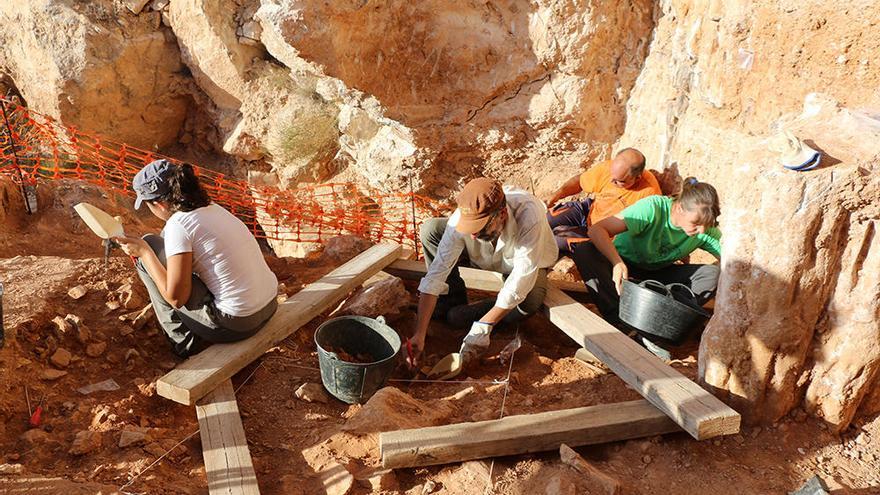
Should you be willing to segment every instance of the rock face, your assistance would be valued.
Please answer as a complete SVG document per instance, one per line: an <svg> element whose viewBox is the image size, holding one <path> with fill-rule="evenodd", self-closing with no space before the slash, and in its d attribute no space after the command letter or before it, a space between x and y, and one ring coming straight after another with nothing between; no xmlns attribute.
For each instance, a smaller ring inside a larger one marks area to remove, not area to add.
<svg viewBox="0 0 880 495"><path fill-rule="evenodd" d="M307 65L320 67L325 77L318 84L318 93L339 106L340 148L352 161L352 170L373 187L385 190L399 190L411 167L417 167L417 185L445 198L461 177L487 172L519 179L525 187L530 184L521 167L510 169L512 163L547 155L543 143L554 140L554 147L577 149L582 156L600 155L623 128L623 104L641 66L653 21L653 3L639 0L623 2L601 1L588 6L565 0L532 3L519 1L467 4L436 0L423 2L387 1L378 7L361 2L324 2L312 0L264 0L257 16L263 26L262 40L271 54L290 68ZM372 96L364 98L345 88L354 88Z"/></svg>
<svg viewBox="0 0 880 495"><path fill-rule="evenodd" d="M87 2L65 2L57 0L24 0L0 3L0 72L7 72L30 107L84 130L101 133L121 142L150 149L175 143L186 116L190 100L185 89L186 79L181 76L180 52L174 40L143 18L138 18L126 9L109 1Z"/></svg>
<svg viewBox="0 0 880 495"><path fill-rule="evenodd" d="M880 254L877 231L880 188L877 178L880 122L851 108L880 103L876 94L862 89L877 86L880 70L868 60L880 36L876 27L877 13L849 17L867 3L849 4L850 15L822 2L807 2L789 10L774 2L684 2L663 2L650 52L628 105L627 127L618 144L638 147L647 154L649 166L661 172L665 191L675 190L683 176L694 175L717 186L722 197L723 269L714 316L702 338L699 360L700 374L705 383L752 421L775 421L804 399L806 407L838 427L846 427L859 407L875 411L880 370L880 336L877 325ZM781 168L777 155L767 149L767 140L782 127L826 152L821 168L801 174ZM820 87L827 95L809 93Z"/></svg>

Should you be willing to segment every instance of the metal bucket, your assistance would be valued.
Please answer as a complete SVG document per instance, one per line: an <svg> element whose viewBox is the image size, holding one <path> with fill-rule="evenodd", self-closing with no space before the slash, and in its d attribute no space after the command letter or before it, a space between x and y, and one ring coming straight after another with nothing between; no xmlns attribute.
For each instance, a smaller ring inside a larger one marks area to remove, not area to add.
<svg viewBox="0 0 880 495"><path fill-rule="evenodd" d="M663 338L674 344L680 344L696 324L710 317L708 313L698 305L696 297L688 287L682 284L672 284L666 285L654 280L645 280L638 284L624 279L619 309L619 317L626 323L646 334Z"/></svg>
<svg viewBox="0 0 880 495"><path fill-rule="evenodd" d="M342 401L351 404L365 401L384 385L389 375L394 369L401 344L398 334L386 324L381 316L376 319L359 316L344 316L331 319L319 326L315 333L321 377L324 386L330 394ZM368 354L374 361L367 363L359 363L344 361L335 351L341 351L353 356Z"/></svg>

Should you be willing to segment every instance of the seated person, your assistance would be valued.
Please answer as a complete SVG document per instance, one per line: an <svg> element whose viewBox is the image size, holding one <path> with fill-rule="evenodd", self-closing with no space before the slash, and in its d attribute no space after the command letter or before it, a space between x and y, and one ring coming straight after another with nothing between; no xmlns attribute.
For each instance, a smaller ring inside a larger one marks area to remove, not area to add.
<svg viewBox="0 0 880 495"><path fill-rule="evenodd" d="M478 177L467 184L457 198L458 207L449 218L435 218L422 223L421 238L428 270L419 285L420 295L412 345L415 362L424 349L428 326L432 316L445 318L452 326L472 326L461 347L462 359L466 363L482 354L489 346L489 334L497 324L515 322L537 311L543 303L547 287L547 271L557 261L558 251L545 217L546 209L538 199L524 191L502 186L497 180ZM505 274L505 283L496 297L468 305L465 285L457 267L465 257L472 266Z"/></svg>
<svg viewBox="0 0 880 495"><path fill-rule="evenodd" d="M617 213L641 199L653 195L661 194L659 183L652 173L645 169L645 156L634 148L627 148L617 153L614 159L594 165L584 172L569 179L555 192L547 202L549 210L547 217L553 231L561 255L570 254L572 245L588 239L587 231L589 226ZM556 205L560 199L583 192L589 195L585 200L568 202Z"/></svg>
<svg viewBox="0 0 880 495"><path fill-rule="evenodd" d="M572 257L594 301L605 319L615 325L619 324L618 308L623 280L632 277L639 280L652 279L665 284L680 283L689 287L697 297L698 304L705 304L715 293L720 272L718 265L674 264L680 260L686 260L693 251L700 248L720 259L721 253L720 241L721 233L717 226L717 219L720 214L719 198L714 187L691 178L685 180L681 193L675 200L666 196L652 196L641 200L616 215L593 224L589 230L590 241L575 244ZM643 344L657 354L656 342L643 338Z"/></svg>
<svg viewBox="0 0 880 495"><path fill-rule="evenodd" d="M136 266L138 274L148 291L156 316L175 354L184 357L195 354L212 343L237 341L250 337L265 325L277 309L277 279L266 263L255 238L244 223L224 208L211 201L189 164L178 165L164 160L156 160L137 173L133 181L133 188L137 194L136 209L144 202L155 216L166 222L161 235L149 234L141 238L124 237L115 239L126 253L137 258Z"/></svg>

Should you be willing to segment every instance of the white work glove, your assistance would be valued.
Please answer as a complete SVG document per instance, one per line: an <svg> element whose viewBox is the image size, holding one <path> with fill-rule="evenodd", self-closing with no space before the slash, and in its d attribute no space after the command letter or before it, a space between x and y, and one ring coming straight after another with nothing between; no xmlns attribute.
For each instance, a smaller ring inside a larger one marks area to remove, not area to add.
<svg viewBox="0 0 880 495"><path fill-rule="evenodd" d="M479 321L473 323L469 333L464 337L460 352L463 364L479 358L488 348L490 344L490 336L493 326L492 324Z"/></svg>

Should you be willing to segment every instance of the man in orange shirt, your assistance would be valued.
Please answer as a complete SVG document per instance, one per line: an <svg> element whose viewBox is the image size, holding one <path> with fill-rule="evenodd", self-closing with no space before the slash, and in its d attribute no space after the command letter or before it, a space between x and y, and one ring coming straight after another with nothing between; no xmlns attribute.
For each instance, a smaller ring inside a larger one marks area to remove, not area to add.
<svg viewBox="0 0 880 495"><path fill-rule="evenodd" d="M645 156L635 148L626 148L617 153L613 159L594 165L584 172L569 179L546 202L548 209L547 218L554 233L561 255L570 254L572 244L588 240L587 231L590 225L616 214L639 200L649 196L661 194L659 183L652 173L645 169ZM589 194L587 199L555 205L558 201L566 197L581 193Z"/></svg>

